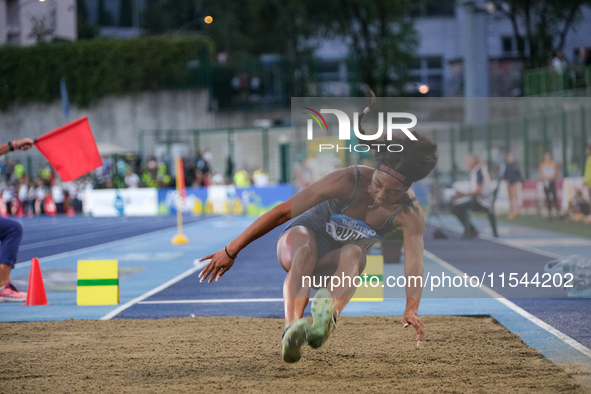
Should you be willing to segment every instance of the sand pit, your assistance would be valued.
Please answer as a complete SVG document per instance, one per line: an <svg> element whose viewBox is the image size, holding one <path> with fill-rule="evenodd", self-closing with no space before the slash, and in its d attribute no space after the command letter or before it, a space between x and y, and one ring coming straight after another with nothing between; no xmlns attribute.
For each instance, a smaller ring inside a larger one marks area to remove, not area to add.
<svg viewBox="0 0 591 394"><path fill-rule="evenodd" d="M0 392L212 392L260 391L271 392L403 392L583 392L574 379L489 317L463 317L423 316L426 327L426 342L423 348L416 349L413 328L403 329L397 317L345 317L340 319L338 329L325 345L317 350L305 347L301 362L286 365L281 359L280 339L283 328L283 320L227 317L204 317L180 319L1 323L0 374Z"/></svg>

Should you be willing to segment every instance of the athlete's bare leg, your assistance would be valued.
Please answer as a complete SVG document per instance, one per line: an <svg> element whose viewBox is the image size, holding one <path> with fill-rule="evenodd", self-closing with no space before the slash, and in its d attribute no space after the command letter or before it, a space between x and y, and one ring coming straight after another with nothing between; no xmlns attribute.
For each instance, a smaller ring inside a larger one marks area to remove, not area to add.
<svg viewBox="0 0 591 394"><path fill-rule="evenodd" d="M284 282L283 291L285 318L285 326L287 327L294 321L302 318L310 296L310 290L308 283L295 285L293 279L312 275L318 260L318 255L315 236L310 230L303 226L294 226L281 236L278 242L277 249L277 253L278 259L283 268L288 272Z"/></svg>
<svg viewBox="0 0 591 394"><path fill-rule="evenodd" d="M356 288L353 284L353 278L360 275L365 268L366 262L366 257L365 253L361 247L355 244L347 244L340 248L327 253L319 262L320 267L324 266L331 267L337 266L336 270L329 274L342 280L338 287L336 281L334 289L328 288L335 302L335 307L339 315L354 295ZM343 277L352 279L350 284L348 280L342 281Z"/></svg>
<svg viewBox="0 0 591 394"><path fill-rule="evenodd" d="M352 281L354 277L361 274L365 267L366 257L362 248L354 244L349 244L326 254L318 261L316 256L318 256L315 237L308 229L302 226L294 226L279 238L277 249L277 253L280 264L288 273L284 282L283 290L285 313L285 323L286 327L296 320L301 319L309 300L310 290L308 283L293 282L293 278L300 278L305 275L323 277L327 276L350 277ZM356 288L347 282L343 285L336 287L330 292L335 301L335 308L340 314L355 292ZM291 248L297 244L292 257Z"/></svg>

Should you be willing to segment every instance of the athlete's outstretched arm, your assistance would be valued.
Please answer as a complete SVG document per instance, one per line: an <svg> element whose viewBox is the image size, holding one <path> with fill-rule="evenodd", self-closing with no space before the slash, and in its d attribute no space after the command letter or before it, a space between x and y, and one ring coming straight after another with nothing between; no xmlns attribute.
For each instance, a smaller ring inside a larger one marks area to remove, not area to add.
<svg viewBox="0 0 591 394"><path fill-rule="evenodd" d="M417 346L420 346L424 339L424 331L423 324L418 316L418 309L422 294L422 284L424 267L423 260L424 245L423 236L425 225L424 216L422 210L418 207L414 205L405 209L405 217L403 228L404 233L405 275L407 279L406 295L407 299L406 307L402 319L402 323L405 328L411 325L415 328L416 334Z"/></svg>
<svg viewBox="0 0 591 394"><path fill-rule="evenodd" d="M340 200L346 200L351 193L355 178L355 172L353 168L348 167L333 172L304 189L288 200L274 208L257 219L243 232L223 249L198 260L212 259L199 275L202 282L210 276L208 283L219 279L233 264L238 253L250 243L291 219L318 204L330 198L336 198Z"/></svg>

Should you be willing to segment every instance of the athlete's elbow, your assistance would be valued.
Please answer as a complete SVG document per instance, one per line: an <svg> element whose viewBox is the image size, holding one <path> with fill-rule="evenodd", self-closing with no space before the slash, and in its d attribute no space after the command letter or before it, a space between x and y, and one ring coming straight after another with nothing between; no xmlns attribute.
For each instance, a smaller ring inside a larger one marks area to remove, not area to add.
<svg viewBox="0 0 591 394"><path fill-rule="evenodd" d="M288 204L288 202L284 202L275 207L274 210L276 210L275 214L277 221L278 225L280 225L290 220L291 218L291 204Z"/></svg>

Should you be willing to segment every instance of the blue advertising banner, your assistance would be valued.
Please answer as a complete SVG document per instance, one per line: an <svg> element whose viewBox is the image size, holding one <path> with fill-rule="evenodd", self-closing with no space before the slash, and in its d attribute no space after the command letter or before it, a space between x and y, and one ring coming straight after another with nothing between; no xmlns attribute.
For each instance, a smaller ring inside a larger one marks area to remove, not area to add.
<svg viewBox="0 0 591 394"><path fill-rule="evenodd" d="M253 186L246 188L237 188L233 185L213 186L206 188L186 188L186 199L183 205L183 212L197 215L204 214L229 214L259 216L291 197L291 187L288 183L275 186L258 188ZM178 194L176 189L158 189L158 215L176 214Z"/></svg>

